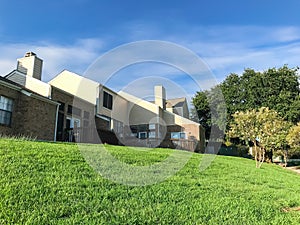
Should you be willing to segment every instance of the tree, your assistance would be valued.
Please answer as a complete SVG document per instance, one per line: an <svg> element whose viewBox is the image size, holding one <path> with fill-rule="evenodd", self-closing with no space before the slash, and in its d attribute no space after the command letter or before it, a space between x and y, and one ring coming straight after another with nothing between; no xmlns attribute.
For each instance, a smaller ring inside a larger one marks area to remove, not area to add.
<svg viewBox="0 0 300 225"><path fill-rule="evenodd" d="M285 158L285 162L287 162L287 155L286 157L287 150L287 146L288 144L286 140L287 135L292 124L288 122L283 120L275 110L270 110L267 108L263 107L259 109L258 118L260 122L261 127L260 140L264 147L266 152L269 153L269 158L270 158L272 162L272 159L274 151L277 155L279 154L283 154Z"/></svg>
<svg viewBox="0 0 300 225"><path fill-rule="evenodd" d="M205 129L205 133L206 139L212 139L216 141L224 138L224 135L226 127L226 105L222 91L219 85L210 89L209 91L199 92L197 94L193 99L193 103L195 108L198 115L199 121L198 121ZM193 118L196 116L192 116Z"/></svg>
<svg viewBox="0 0 300 225"><path fill-rule="evenodd" d="M208 91L203 91L205 92L198 92L192 100L193 104L195 108L195 113L198 115L192 115L192 118L196 118L197 122L201 124L205 130L205 135L206 139L209 139L211 127L211 113L207 96L208 95Z"/></svg>
<svg viewBox="0 0 300 225"><path fill-rule="evenodd" d="M289 68L285 65L280 68L272 68L262 72L258 72L252 69L245 69L242 75L231 74L220 84L215 87L221 89L223 98L226 105L224 106L227 110L227 114L226 118L227 124L226 131L230 129L230 125L234 120L233 116L235 112L245 111L253 109L257 109L264 107L277 111L280 117L289 122L296 123L300 121L300 92L297 72L299 68ZM215 109L210 105L211 100L208 97L213 88L206 91L198 92L193 99L193 102L202 126L206 129L206 138L209 137L212 124L211 117L212 113L209 109Z"/></svg>
<svg viewBox="0 0 300 225"><path fill-rule="evenodd" d="M300 147L300 121L298 124L290 128L289 132L287 136L287 140L290 146L295 148Z"/></svg>
<svg viewBox="0 0 300 225"><path fill-rule="evenodd" d="M295 123L299 122L300 118L300 98L299 96L300 92L297 72L299 68L289 68L285 65L279 69L273 68L267 70L263 72L257 72L252 69L245 69L241 77L236 74L231 74L220 84L225 100L228 113L227 118L229 125L232 120L232 116L235 112L253 109L258 109L262 107L267 107L276 111L280 114L281 117L288 121Z"/></svg>
<svg viewBox="0 0 300 225"><path fill-rule="evenodd" d="M230 129L228 133L228 136L234 138L238 137L239 138L247 143L251 142L254 146L254 155L256 163L256 167L258 167L258 150L257 141L259 125L257 120L256 117L256 110L252 109L254 110L248 110L244 112L241 112L237 111L237 112L233 114L233 121L230 125Z"/></svg>
<svg viewBox="0 0 300 225"><path fill-rule="evenodd" d="M295 105L294 102L299 101L299 85L298 78L297 74L298 68L289 69L286 65L278 69L273 68L266 71L263 74L262 80L264 89L264 93L263 97L262 106L265 106L278 112L285 120L295 123L299 121L300 109L300 105L298 104Z"/></svg>
<svg viewBox="0 0 300 225"><path fill-rule="evenodd" d="M247 143L251 142L254 146L254 155L256 163L256 167L260 168L264 161L266 152L272 152L277 149L282 147L289 127L289 124L280 117L277 112L266 107L262 107L257 110L254 109L243 112L236 112L233 116L233 121L230 125L230 129L228 133L228 137L237 137L243 140Z"/></svg>
<svg viewBox="0 0 300 225"><path fill-rule="evenodd" d="M299 123L296 125L292 126L289 130L287 137L286 135L286 140L288 144L290 147L290 149L286 150L284 157L285 157L285 163L287 163L287 158L292 155L295 154L300 154L300 123Z"/></svg>

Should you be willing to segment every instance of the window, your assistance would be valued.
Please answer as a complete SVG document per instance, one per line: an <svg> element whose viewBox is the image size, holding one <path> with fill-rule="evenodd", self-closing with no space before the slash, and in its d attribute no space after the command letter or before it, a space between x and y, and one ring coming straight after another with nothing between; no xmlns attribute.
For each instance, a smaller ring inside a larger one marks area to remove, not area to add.
<svg viewBox="0 0 300 225"><path fill-rule="evenodd" d="M11 121L13 105L13 100L5 97L4 96L0 96L0 124L9 126L11 125Z"/></svg>
<svg viewBox="0 0 300 225"><path fill-rule="evenodd" d="M155 130L156 128L156 124L149 124L149 130Z"/></svg>
<svg viewBox="0 0 300 225"><path fill-rule="evenodd" d="M75 118L71 118L67 117L66 126L67 129L74 128L75 128L75 129L80 127L80 120Z"/></svg>
<svg viewBox="0 0 300 225"><path fill-rule="evenodd" d="M156 138L156 132L154 131L150 131L149 134L149 138Z"/></svg>
<svg viewBox="0 0 300 225"><path fill-rule="evenodd" d="M112 109L113 101L113 96L110 94L104 91L103 100L103 107L104 107L111 110Z"/></svg>
<svg viewBox="0 0 300 225"><path fill-rule="evenodd" d="M72 114L73 109L72 105L68 105L67 113Z"/></svg>
<svg viewBox="0 0 300 225"><path fill-rule="evenodd" d="M97 127L99 126L100 129L109 130L111 130L111 118L104 115L96 116L100 119L96 120L99 121L95 123L97 123Z"/></svg>
<svg viewBox="0 0 300 225"><path fill-rule="evenodd" d="M171 132L171 139L186 139L186 134L183 132Z"/></svg>
<svg viewBox="0 0 300 225"><path fill-rule="evenodd" d="M69 114L73 114L79 116L81 116L81 109L80 109L76 107L71 106L73 105L68 105L68 108L67 113Z"/></svg>
<svg viewBox="0 0 300 225"><path fill-rule="evenodd" d="M65 107L65 103L58 101L60 103L59 108L60 111L64 111Z"/></svg>
<svg viewBox="0 0 300 225"><path fill-rule="evenodd" d="M139 138L142 139L146 139L147 137L147 132L139 132L138 135Z"/></svg>

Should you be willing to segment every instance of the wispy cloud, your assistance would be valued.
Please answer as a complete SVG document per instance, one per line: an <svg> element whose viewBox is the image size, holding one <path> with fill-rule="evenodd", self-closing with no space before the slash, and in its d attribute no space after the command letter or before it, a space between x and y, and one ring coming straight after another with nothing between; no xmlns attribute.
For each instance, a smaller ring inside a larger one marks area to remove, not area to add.
<svg viewBox="0 0 300 225"><path fill-rule="evenodd" d="M64 69L68 69L78 73L83 73L88 66L94 60L98 57L99 53L103 46L102 40L97 39L81 39L72 44L65 46L60 45L54 43L42 42L35 44L28 44L24 43L20 44L0 44L0 49L1 53L0 58L0 73L2 76L5 75L16 68L17 62L17 58L21 58L26 52L31 51L35 52L37 56L43 59L43 80L48 81Z"/></svg>
<svg viewBox="0 0 300 225"><path fill-rule="evenodd" d="M124 32L122 39L125 42L136 41L146 39L152 39L170 41L183 46L196 53L204 62L220 82L230 73L241 73L246 68L252 68L258 70L265 70L271 67L279 67L286 63L292 67L300 65L299 54L300 56L300 27L291 26L273 27L247 26L212 26L208 27L200 26L192 26L175 31L163 30L158 27L136 22L135 24L126 24L128 32ZM63 69L67 69L83 75L86 70L94 61L108 50L111 46L115 47L115 43L109 43L100 37L88 39L81 39L67 45L61 45L56 43L42 42L35 44L0 44L0 74L4 75L8 73L16 67L16 59L22 57L26 51L33 51L44 60L43 80L48 81ZM199 88L186 78L186 74L179 69L171 66L147 63L145 64L135 64L116 73L107 83L109 87L117 91L129 86L128 85L137 80L136 92L146 96L153 92L152 88L147 91L145 87L155 84L146 77L160 77L180 85L186 91L188 96L192 96ZM97 80L102 71L110 71L115 64L122 64L124 60L135 56L135 54L144 54L135 50L135 52L125 51L115 57L113 63L100 65L97 71L93 71L89 78ZM174 86L167 90L168 97L178 97L178 92ZM177 57L176 53L168 52L174 55L174 62L183 63L187 59L184 57ZM194 64L188 66L192 72ZM201 80L204 83L210 81ZM162 49L163 53L167 49Z"/></svg>

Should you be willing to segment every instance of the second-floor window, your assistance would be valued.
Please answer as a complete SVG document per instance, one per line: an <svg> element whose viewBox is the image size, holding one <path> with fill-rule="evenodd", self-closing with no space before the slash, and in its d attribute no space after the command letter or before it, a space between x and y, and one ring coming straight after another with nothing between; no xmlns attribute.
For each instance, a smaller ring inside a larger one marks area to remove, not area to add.
<svg viewBox="0 0 300 225"><path fill-rule="evenodd" d="M11 121L13 106L13 100L9 98L2 96L0 96L0 124L9 126L11 125Z"/></svg>
<svg viewBox="0 0 300 225"><path fill-rule="evenodd" d="M104 107L111 110L113 105L113 96L110 94L104 91L103 94L103 107Z"/></svg>

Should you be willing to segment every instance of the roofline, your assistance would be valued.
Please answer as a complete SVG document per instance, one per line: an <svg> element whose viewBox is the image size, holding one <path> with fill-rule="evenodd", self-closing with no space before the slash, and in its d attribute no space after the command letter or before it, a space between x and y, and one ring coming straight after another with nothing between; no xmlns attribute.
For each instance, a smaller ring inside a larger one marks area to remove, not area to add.
<svg viewBox="0 0 300 225"><path fill-rule="evenodd" d="M12 73L18 73L20 75L26 76L26 74L19 71L19 70L16 69L12 71L11 72L4 76L4 78L7 78L11 76L12 75L14 74Z"/></svg>
<svg viewBox="0 0 300 225"><path fill-rule="evenodd" d="M176 98L166 99L166 101L170 101L180 99L185 99L186 101L186 97L178 97L180 98Z"/></svg>
<svg viewBox="0 0 300 225"><path fill-rule="evenodd" d="M59 105L61 104L57 102L40 95L31 91L27 89L25 89L20 86L16 84L14 84L10 81L2 80L7 78L2 78L4 79L0 79L0 84L7 87L20 92L23 94L27 95L28 97L32 97L39 100L50 103L54 105Z"/></svg>
<svg viewBox="0 0 300 225"><path fill-rule="evenodd" d="M82 75L75 72L69 71L71 70L63 69L62 71L55 75L52 79L47 82L49 85L51 82L52 81L62 74L64 72L72 73L73 74L82 78L89 80L89 81L99 85L100 83L89 78L82 76Z"/></svg>
<svg viewBox="0 0 300 225"><path fill-rule="evenodd" d="M7 87L11 88L15 90L19 91L23 89L21 86L14 84L10 81L6 81L2 79L7 79L5 78L1 79L0 78L0 83Z"/></svg>

